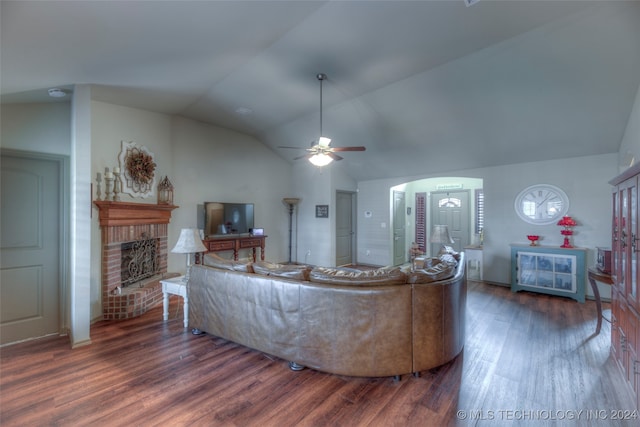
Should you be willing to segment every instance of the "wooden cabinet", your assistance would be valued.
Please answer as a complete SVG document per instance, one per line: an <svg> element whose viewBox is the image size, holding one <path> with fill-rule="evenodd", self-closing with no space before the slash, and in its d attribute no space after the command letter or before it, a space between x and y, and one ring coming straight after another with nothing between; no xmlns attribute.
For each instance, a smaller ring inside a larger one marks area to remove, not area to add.
<svg viewBox="0 0 640 427"><path fill-rule="evenodd" d="M512 261L512 279L511 288L513 292L524 290L528 291L568 297L572 298L579 302L584 303L585 299L585 261L586 249L580 248L566 248L546 246L517 245L513 244L511 249Z"/></svg>
<svg viewBox="0 0 640 427"><path fill-rule="evenodd" d="M238 260L238 252L242 249L252 249L252 254L254 263L257 259L256 254L256 249L260 248L260 259L264 262L265 252L265 240L267 236L239 235L226 235L222 236L208 237L203 242L209 252L232 251L234 260Z"/></svg>
<svg viewBox="0 0 640 427"><path fill-rule="evenodd" d="M637 164L609 182L613 185L612 202L612 274L614 282L612 292L612 317L611 352L630 386L634 390L637 404L640 410L640 347L640 299L638 289L638 281L639 277L638 262L640 258L640 232L638 220L639 200L638 190L640 181L640 164Z"/></svg>

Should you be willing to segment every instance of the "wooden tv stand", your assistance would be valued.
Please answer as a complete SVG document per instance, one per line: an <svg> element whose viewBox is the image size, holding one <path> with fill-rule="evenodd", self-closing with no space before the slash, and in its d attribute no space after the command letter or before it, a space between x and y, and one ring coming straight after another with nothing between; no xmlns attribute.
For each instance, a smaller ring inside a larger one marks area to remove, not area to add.
<svg viewBox="0 0 640 427"><path fill-rule="evenodd" d="M233 256L234 260L238 260L238 253L240 249L252 249L253 261L256 262L256 248L260 248L260 259L264 262L265 252L265 240L267 236L256 236L248 234L229 234L227 235L217 235L209 236L203 240L203 243L207 248L209 252L233 251Z"/></svg>

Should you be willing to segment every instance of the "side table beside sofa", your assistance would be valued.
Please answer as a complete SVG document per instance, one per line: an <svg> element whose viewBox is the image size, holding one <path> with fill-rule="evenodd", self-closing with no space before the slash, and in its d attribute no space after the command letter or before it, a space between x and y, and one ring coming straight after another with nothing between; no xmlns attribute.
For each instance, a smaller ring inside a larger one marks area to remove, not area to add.
<svg viewBox="0 0 640 427"><path fill-rule="evenodd" d="M183 297L183 323L185 328L187 328L189 324L189 307L187 289L186 285L184 282L184 276L180 276L162 280L160 282L162 286L163 298L163 320L167 322L169 315L168 309L169 307L169 294L177 295Z"/></svg>

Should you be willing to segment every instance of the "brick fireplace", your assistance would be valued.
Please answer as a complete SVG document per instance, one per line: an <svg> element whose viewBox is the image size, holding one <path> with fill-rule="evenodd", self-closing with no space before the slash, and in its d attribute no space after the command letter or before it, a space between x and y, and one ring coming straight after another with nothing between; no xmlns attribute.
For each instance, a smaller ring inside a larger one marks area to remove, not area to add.
<svg viewBox="0 0 640 427"><path fill-rule="evenodd" d="M175 273L167 273L168 237L168 227L171 217L171 211L178 206L166 205L103 201L94 201L100 212L99 218L101 229L102 253L102 292L103 318L108 320L125 319L138 316L162 301L161 279L179 275ZM153 247L153 271L144 273L139 280L132 283L129 276L123 273L123 262L129 255L131 246L139 242L150 242Z"/></svg>

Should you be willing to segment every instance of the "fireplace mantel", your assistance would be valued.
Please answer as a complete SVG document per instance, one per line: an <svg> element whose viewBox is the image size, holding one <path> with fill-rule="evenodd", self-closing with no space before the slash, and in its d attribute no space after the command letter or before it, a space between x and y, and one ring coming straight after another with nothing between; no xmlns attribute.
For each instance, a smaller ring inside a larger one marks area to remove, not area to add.
<svg viewBox="0 0 640 427"><path fill-rule="evenodd" d="M110 201L93 201L99 210L99 220L100 226L121 226L151 224L169 224L171 217L171 211L179 207L175 205L165 205Z"/></svg>
<svg viewBox="0 0 640 427"><path fill-rule="evenodd" d="M104 319L124 319L137 316L162 301L162 291L160 280L178 275L174 273L167 273L168 229L172 211L179 206L112 201L99 201L93 201L99 210L99 222L101 230L102 252L102 299ZM131 284L123 288L122 267L123 244L148 239L157 239L158 260L156 276Z"/></svg>

